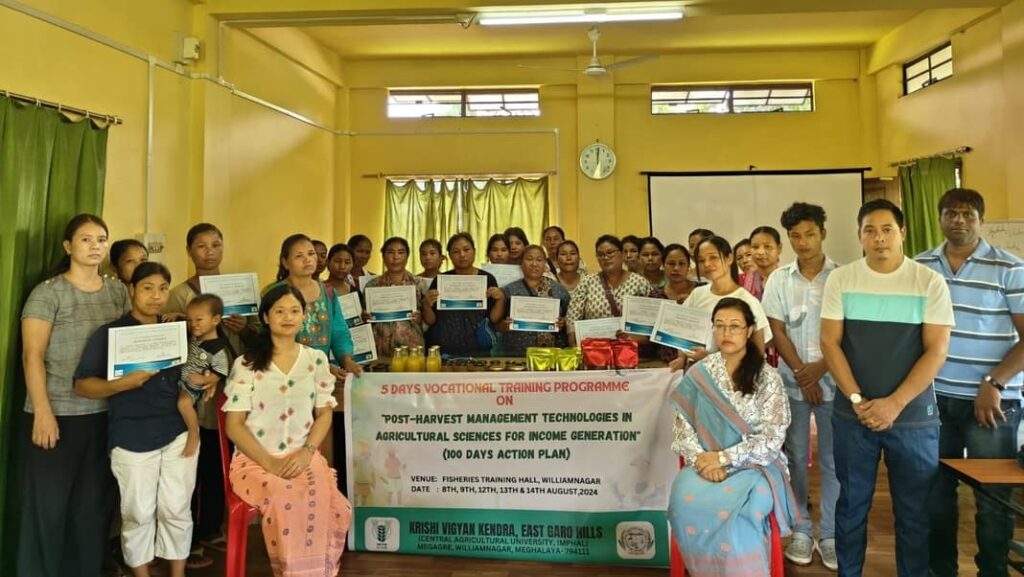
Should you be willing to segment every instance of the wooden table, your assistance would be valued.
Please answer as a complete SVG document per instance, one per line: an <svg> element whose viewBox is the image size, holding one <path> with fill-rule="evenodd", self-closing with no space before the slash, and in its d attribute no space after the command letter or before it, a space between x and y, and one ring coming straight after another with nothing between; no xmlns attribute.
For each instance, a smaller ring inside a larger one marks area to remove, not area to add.
<svg viewBox="0 0 1024 577"><path fill-rule="evenodd" d="M1004 507L1014 511L1017 515L1024 516L1024 508L1011 500L1005 499L991 492L988 488L997 487L1003 487L1024 486L1024 470L1016 459L940 459L940 464L960 480ZM1011 540L1010 550L1024 555L1024 543ZM1024 574L1024 562L1016 561L1011 559L1008 564L1020 573Z"/></svg>

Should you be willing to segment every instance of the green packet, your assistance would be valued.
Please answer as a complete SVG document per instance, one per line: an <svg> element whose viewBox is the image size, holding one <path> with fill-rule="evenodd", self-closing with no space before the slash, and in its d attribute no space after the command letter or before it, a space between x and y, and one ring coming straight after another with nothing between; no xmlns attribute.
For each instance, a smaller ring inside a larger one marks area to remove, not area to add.
<svg viewBox="0 0 1024 577"><path fill-rule="evenodd" d="M527 368L531 371L549 371L557 368L557 355L560 349L543 347L530 347L526 349Z"/></svg>
<svg viewBox="0 0 1024 577"><path fill-rule="evenodd" d="M557 370L561 371L573 371L580 368L582 361L582 352L579 347L558 349L556 355Z"/></svg>

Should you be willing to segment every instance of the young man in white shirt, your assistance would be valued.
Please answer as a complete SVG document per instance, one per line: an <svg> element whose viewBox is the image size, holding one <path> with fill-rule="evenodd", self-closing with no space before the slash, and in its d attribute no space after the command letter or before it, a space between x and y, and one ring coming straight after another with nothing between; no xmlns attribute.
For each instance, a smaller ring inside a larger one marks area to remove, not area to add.
<svg viewBox="0 0 1024 577"><path fill-rule="evenodd" d="M772 273L765 286L762 303L773 333L773 344L783 361L778 368L786 388L792 416L785 443L791 481L801 515L785 553L787 560L799 565L809 565L813 560L813 552L818 549L823 565L834 571L838 566L835 541L835 507L839 494L832 449L832 416L836 385L828 371L820 346L821 311L826 280L837 265L823 253L826 215L822 207L805 203L795 203L782 214L780 222L798 259ZM819 542L813 540L813 522L808 512L808 458L810 446L810 421L812 413L817 428L818 458L821 474Z"/></svg>

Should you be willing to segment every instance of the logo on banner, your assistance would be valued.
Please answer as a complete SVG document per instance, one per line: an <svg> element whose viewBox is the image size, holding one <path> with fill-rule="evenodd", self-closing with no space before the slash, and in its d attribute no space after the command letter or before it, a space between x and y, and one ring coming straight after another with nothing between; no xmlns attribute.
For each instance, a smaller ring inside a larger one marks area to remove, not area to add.
<svg viewBox="0 0 1024 577"><path fill-rule="evenodd" d="M397 551L399 548L400 528L398 519L387 517L371 517L366 520L364 529L365 541L365 548L369 551Z"/></svg>
<svg viewBox="0 0 1024 577"><path fill-rule="evenodd" d="M655 531L653 525L648 522L640 521L624 522L617 524L616 533L617 555L623 559L652 559L655 555Z"/></svg>

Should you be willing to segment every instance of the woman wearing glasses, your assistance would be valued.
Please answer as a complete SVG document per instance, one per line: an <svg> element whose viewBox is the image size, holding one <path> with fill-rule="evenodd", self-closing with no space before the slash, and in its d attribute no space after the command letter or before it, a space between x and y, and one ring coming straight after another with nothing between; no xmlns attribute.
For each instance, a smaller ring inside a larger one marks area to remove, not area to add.
<svg viewBox="0 0 1024 577"><path fill-rule="evenodd" d="M614 317L622 317L625 296L649 296L653 290L650 284L642 275L624 269L623 243L616 236L604 235L598 238L595 247L600 272L583 278L573 293L568 312L570 340L575 343L575 333L573 325L574 321Z"/></svg>
<svg viewBox="0 0 1024 577"><path fill-rule="evenodd" d="M668 511L669 523L690 575L697 577L708 575L770 575L770 515L774 515L783 536L790 534L796 512L782 447L790 420L789 406L779 373L764 362L763 354L752 340L757 332L753 310L744 299L722 298L713 308L712 334L717 349L690 369L670 397L676 411L672 448L684 458L685 464L672 485Z"/></svg>
<svg viewBox="0 0 1024 577"><path fill-rule="evenodd" d="M701 241L697 246L695 255L698 276L709 283L693 289L682 306L707 311L709 316L719 301L728 297L740 299L747 303L754 315L755 325L751 340L763 356L768 342L772 339L771 330L760 301L739 285L737 268L730 243L723 238L715 236ZM685 352L681 356L671 362L670 367L674 370L681 369L688 360L699 361L715 350L714 339L708 339L708 347Z"/></svg>

